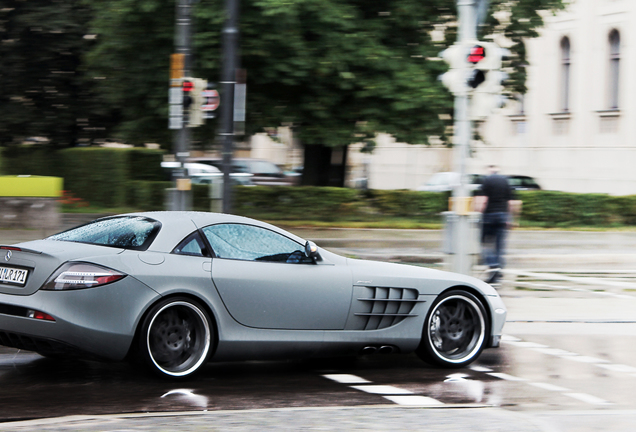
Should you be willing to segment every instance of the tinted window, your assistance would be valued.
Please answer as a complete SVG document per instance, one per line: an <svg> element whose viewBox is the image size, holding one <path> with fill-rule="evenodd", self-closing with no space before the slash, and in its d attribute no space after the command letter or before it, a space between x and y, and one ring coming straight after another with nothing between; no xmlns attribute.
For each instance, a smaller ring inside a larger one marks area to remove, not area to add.
<svg viewBox="0 0 636 432"><path fill-rule="evenodd" d="M73 229L48 237L51 240L66 241L100 245L137 250L146 250L152 242L159 230L161 225L158 221L143 217L128 216L126 217L116 217L97 220Z"/></svg>
<svg viewBox="0 0 636 432"><path fill-rule="evenodd" d="M206 249L202 240L197 232L195 232L182 241L173 251L173 253L183 255L198 256L202 257L204 256L208 256Z"/></svg>
<svg viewBox="0 0 636 432"><path fill-rule="evenodd" d="M312 263L311 259L307 258L304 253L304 247L291 239L269 230L255 226L238 224L219 224L204 228L203 231L217 257L222 258L255 261L263 261L297 263Z"/></svg>

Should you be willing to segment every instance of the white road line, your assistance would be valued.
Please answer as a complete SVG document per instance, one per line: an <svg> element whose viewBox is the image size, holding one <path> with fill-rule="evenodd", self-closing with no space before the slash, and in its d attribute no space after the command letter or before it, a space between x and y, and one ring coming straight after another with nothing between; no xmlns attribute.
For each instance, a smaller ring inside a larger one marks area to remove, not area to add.
<svg viewBox="0 0 636 432"><path fill-rule="evenodd" d="M607 360L601 359L593 357L578 355L564 355L566 356L561 356L559 357L563 358L583 363L587 363L601 365L599 364L606 363L611 363Z"/></svg>
<svg viewBox="0 0 636 432"><path fill-rule="evenodd" d="M414 394L411 391L392 386L386 385L355 385L350 387L358 390L373 394L387 395L391 395Z"/></svg>
<svg viewBox="0 0 636 432"><path fill-rule="evenodd" d="M506 343L516 346L520 347L529 348L538 348L536 349L545 348L549 348L548 346L541 344L532 342L520 341L516 341L508 340L510 341L506 341Z"/></svg>
<svg viewBox="0 0 636 432"><path fill-rule="evenodd" d="M598 364L598 366L609 370L617 372L632 373L636 373L636 368L631 366L619 364Z"/></svg>
<svg viewBox="0 0 636 432"><path fill-rule="evenodd" d="M488 375L505 380L510 381L525 382L529 381L527 379L523 378L516 377L505 373L501 373L491 372L486 374L488 374Z"/></svg>
<svg viewBox="0 0 636 432"><path fill-rule="evenodd" d="M328 379L344 384L359 384L370 383L372 382L362 378L354 375L348 374L324 374L322 376Z"/></svg>
<svg viewBox="0 0 636 432"><path fill-rule="evenodd" d="M572 391L569 389L548 383L536 382L530 382L529 384L536 387L544 389L549 391L560 392L567 392Z"/></svg>
<svg viewBox="0 0 636 432"><path fill-rule="evenodd" d="M367 385L370 381L355 375L347 374L322 374L323 377L342 384L364 384L362 385L350 385L351 388L368 393L381 395L388 400L399 405L406 406L413 406L424 407L445 405L444 403L432 398L414 394L411 391L388 385Z"/></svg>
<svg viewBox="0 0 636 432"><path fill-rule="evenodd" d="M535 350L535 351L550 355L559 356L559 357L566 356L578 356L578 354L564 350L556 348L538 348L533 350Z"/></svg>
<svg viewBox="0 0 636 432"><path fill-rule="evenodd" d="M594 405L613 405L612 403L597 397L588 394L582 393L562 393L565 395L587 403Z"/></svg>
<svg viewBox="0 0 636 432"><path fill-rule="evenodd" d="M488 372L492 372L493 370L486 367L475 365L471 366L470 365L470 369L476 372L484 372L482 373Z"/></svg>
<svg viewBox="0 0 636 432"><path fill-rule="evenodd" d="M411 396L382 396L385 398L399 405L408 406L418 406L422 407L433 406L439 406L445 404L435 399L423 396L413 395Z"/></svg>

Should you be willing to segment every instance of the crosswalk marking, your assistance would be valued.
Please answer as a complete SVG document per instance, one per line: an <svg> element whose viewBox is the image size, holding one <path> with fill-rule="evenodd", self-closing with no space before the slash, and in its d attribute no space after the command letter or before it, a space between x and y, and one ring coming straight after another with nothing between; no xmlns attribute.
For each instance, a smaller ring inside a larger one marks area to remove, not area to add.
<svg viewBox="0 0 636 432"><path fill-rule="evenodd" d="M408 396L384 396L384 398L393 402L399 405L408 406L418 406L422 407L431 406L439 406L445 404L433 398L417 395L410 395Z"/></svg>
<svg viewBox="0 0 636 432"><path fill-rule="evenodd" d="M328 379L344 384L357 384L370 383L370 381L360 377L354 375L348 374L324 374L322 376Z"/></svg>

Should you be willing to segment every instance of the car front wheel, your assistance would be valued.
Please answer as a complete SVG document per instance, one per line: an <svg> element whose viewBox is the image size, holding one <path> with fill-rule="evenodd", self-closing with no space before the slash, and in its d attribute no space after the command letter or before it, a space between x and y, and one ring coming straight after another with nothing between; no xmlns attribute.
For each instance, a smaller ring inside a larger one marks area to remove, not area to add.
<svg viewBox="0 0 636 432"><path fill-rule="evenodd" d="M142 359L152 370L160 375L175 378L187 377L197 371L206 361L212 346L213 331L211 321L206 310L193 300L185 298L172 298L160 302L151 309L144 319L139 340Z"/></svg>
<svg viewBox="0 0 636 432"><path fill-rule="evenodd" d="M459 290L454 290L441 295L433 305L427 317L424 327L422 341L417 351L418 356L428 363L444 367L462 367L474 361L485 347L487 340L488 319L481 301L471 293Z"/></svg>

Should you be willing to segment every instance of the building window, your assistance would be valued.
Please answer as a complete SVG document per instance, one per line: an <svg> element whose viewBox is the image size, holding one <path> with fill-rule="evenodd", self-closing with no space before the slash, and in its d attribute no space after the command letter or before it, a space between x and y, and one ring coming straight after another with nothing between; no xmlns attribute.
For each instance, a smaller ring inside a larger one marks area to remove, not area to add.
<svg viewBox="0 0 636 432"><path fill-rule="evenodd" d="M570 57L571 51L569 38L563 37L561 41L561 81L560 108L561 112L569 112L570 108L569 102L570 84L570 69L571 61Z"/></svg>
<svg viewBox="0 0 636 432"><path fill-rule="evenodd" d="M608 82L609 86L608 91L608 109L618 109L619 105L618 103L619 93L619 74L620 52L620 33L616 30L611 30L609 37L609 78Z"/></svg>

